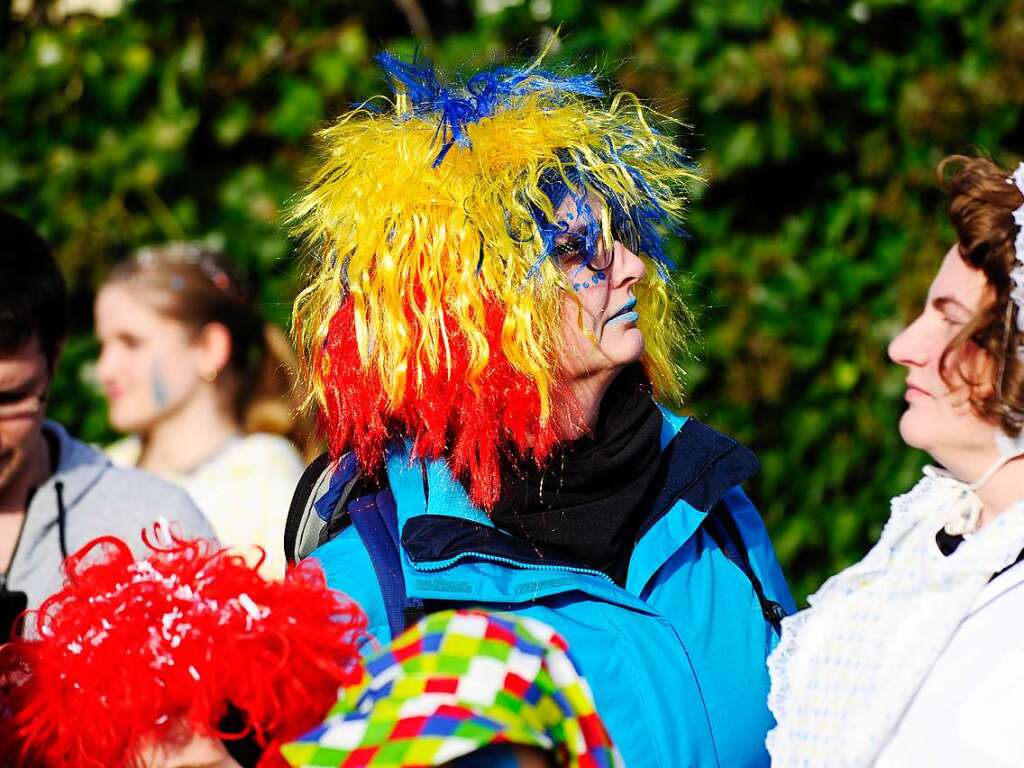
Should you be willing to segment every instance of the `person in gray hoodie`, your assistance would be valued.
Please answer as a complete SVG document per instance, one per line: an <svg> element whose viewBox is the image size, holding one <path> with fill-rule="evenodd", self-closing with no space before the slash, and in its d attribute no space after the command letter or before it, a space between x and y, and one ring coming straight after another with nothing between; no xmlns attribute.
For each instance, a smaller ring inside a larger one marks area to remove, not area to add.
<svg viewBox="0 0 1024 768"><path fill-rule="evenodd" d="M108 534L125 540L142 556L146 553L141 532L162 521L185 537L216 540L211 526L183 491L143 471L115 468L104 455L70 436L63 427L45 418L47 397L67 330L68 301L66 287L49 245L24 221L0 209L0 629L0 642L6 639L7 626L22 607L35 608L64 585L63 559L91 540Z"/></svg>

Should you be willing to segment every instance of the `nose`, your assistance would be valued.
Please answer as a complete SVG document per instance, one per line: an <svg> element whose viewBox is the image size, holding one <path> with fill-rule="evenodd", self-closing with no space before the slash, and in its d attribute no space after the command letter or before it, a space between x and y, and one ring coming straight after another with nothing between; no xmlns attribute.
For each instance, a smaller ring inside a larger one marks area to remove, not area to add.
<svg viewBox="0 0 1024 768"><path fill-rule="evenodd" d="M627 286L632 285L640 281L645 273L646 267L644 261L635 253L618 241L614 242L614 265L613 276L616 286Z"/></svg>
<svg viewBox="0 0 1024 768"><path fill-rule="evenodd" d="M96 374L102 386L104 386L110 381L113 371L114 365L112 348L110 344L102 343L100 347L100 353L96 363Z"/></svg>
<svg viewBox="0 0 1024 768"><path fill-rule="evenodd" d="M922 343L923 315L917 318L899 333L890 343L887 349L888 356L894 363L907 367L922 366L927 362L926 345Z"/></svg>

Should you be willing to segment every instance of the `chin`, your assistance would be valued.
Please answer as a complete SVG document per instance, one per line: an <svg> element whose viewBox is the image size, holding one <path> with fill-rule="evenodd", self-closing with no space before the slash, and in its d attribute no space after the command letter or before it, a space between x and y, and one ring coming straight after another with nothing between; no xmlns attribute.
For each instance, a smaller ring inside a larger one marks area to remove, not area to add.
<svg viewBox="0 0 1024 768"><path fill-rule="evenodd" d="M620 365L627 365L641 361L645 348L644 340L643 336L639 330L634 328L627 332L618 347L617 363Z"/></svg>
<svg viewBox="0 0 1024 768"><path fill-rule="evenodd" d="M142 432L148 427L151 421L140 417L123 408L110 408L108 414L108 419L111 427L115 430L122 433L131 434Z"/></svg>
<svg viewBox="0 0 1024 768"><path fill-rule="evenodd" d="M923 414L915 412L912 405L901 416L899 424L899 431L902 439L908 446L919 450L928 451L932 441L934 428L929 425L927 417Z"/></svg>

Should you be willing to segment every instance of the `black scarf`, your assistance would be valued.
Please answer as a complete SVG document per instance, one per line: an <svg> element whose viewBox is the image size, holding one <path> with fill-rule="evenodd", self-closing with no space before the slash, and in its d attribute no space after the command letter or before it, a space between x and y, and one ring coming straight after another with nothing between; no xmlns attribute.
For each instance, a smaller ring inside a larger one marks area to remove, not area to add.
<svg viewBox="0 0 1024 768"><path fill-rule="evenodd" d="M660 458L661 413L653 400L641 367L637 364L624 369L611 384L602 401L594 434L577 440L557 450L543 471L531 463L505 469L501 497L490 515L495 525L531 543L540 555L603 571L623 585L636 534L645 517L654 494Z"/></svg>

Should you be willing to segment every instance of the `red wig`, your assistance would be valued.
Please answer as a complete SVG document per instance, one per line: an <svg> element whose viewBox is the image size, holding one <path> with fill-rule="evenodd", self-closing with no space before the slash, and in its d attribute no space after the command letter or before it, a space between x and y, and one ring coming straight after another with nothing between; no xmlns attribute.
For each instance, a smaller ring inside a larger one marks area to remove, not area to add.
<svg viewBox="0 0 1024 768"><path fill-rule="evenodd" d="M202 540L183 540L158 533L159 544L142 535L153 554L136 562L125 542L111 537L97 538L66 560L67 585L30 616L33 638L20 639L0 649L0 685L7 690L7 702L0 701L0 762L13 759L16 765L133 766L144 745L165 743L183 730L215 738L250 738L266 750L259 766L286 766L276 747L318 723L336 700L339 688L362 679L357 648L367 621L358 606L328 589L319 567L309 560L290 570L282 582L266 581L241 558ZM240 732L224 733L220 726L229 712L240 713L243 724Z"/></svg>
<svg viewBox="0 0 1024 768"><path fill-rule="evenodd" d="M395 409L388 403L386 384L375 366L362 366L355 338L353 302L349 298L331 319L329 333L317 366L322 369L325 394L324 419L329 446L334 457L352 449L362 467L373 473L381 471L388 441L397 435L411 439L414 456L431 459L446 458L454 475L466 482L472 502L491 510L501 493L501 461L517 463L527 456L542 467L561 438L557 428L560 423L583 423L574 399L566 396L558 400L565 412L552 419L543 420L540 398L536 385L528 375L515 369L503 352L501 343L505 314L494 302L484 302L486 341L491 352L487 367L474 378L469 341L456 322L446 313L448 357L441 371L430 372L424 365L406 375L401 407ZM409 312L412 349L422 345L422 327ZM564 390L564 384L556 378L554 388Z"/></svg>

